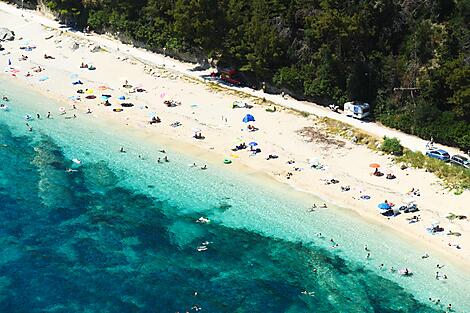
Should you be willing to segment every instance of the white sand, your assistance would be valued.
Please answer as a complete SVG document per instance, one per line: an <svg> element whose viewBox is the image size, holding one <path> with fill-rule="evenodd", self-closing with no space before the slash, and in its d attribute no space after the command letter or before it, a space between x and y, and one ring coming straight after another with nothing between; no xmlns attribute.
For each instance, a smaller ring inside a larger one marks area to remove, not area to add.
<svg viewBox="0 0 470 313"><path fill-rule="evenodd" d="M89 115L79 114L79 118L95 118L137 128L143 133L184 150L202 149L212 161L222 162L225 157L230 158L234 163L226 168L249 170L256 173L265 173L300 190L316 194L329 203L355 211L369 221L382 224L399 232L409 239L423 244L423 249L445 254L452 260L468 266L470 258L470 224L468 220L450 221L445 218L449 213L469 215L470 191L457 196L444 189L433 174L413 169L401 170L392 162L391 158L319 131L329 139L339 140L339 144L323 141L307 142L298 132L305 127L317 127L317 118L301 116L279 106L276 113L267 113L254 96L244 100L255 106L251 109L231 109L231 102L241 99L232 90L241 90L247 94L263 97L286 108L293 108L320 116L326 116L340 120L380 137L385 135L399 138L404 146L414 150L424 150L425 141L372 123L363 123L332 112L311 103L297 101L244 88L220 88L216 91L199 76L210 73L190 71L195 65L180 62L125 45L103 36L59 31L57 23L34 12L24 12L0 2L0 26L12 29L22 40L2 43L6 50L0 53L0 63L6 65L11 58L13 68L20 71L13 77L11 72L1 74L26 84L46 94L67 102L65 106L68 110L74 103L82 114L89 108L94 112ZM377 203L388 200L399 205L411 197L405 193L412 188L419 189L422 195L413 199L420 209L416 214L404 214L388 219L378 214ZM241 141L256 141L263 151L252 157L248 151L233 152L229 150ZM429 235L425 229L438 220L446 233L450 230L460 232L462 237ZM67 98L76 94L77 89L93 88L98 99L90 100L72 101ZM398 177L394 180L371 176L370 163L379 163L385 173L392 172ZM117 114L112 109L120 106L116 98L124 94L135 106ZM248 113L254 114L259 131L249 132L241 119ZM313 157L328 168L324 171L311 169L307 161ZM131 89L122 88L125 79L134 86L142 86L147 92L128 93ZM156 112L162 120L161 124L148 125L149 112ZM100 94L111 94L112 107L100 105ZM180 101L182 106L167 108L162 101L170 99ZM198 128L206 138L202 141L192 138L193 130ZM75 72L84 84L73 87L71 76ZM95 71L79 68L81 61L98 67ZM29 53L19 49L24 43L38 47ZM410 224L405 218L420 214L421 222ZM107 50L94 53L89 51L95 42ZM326 185L322 180L336 178L341 183ZM46 70L36 74L31 68L39 65ZM279 159L266 160L267 154L277 154ZM174 129L169 125L177 120L183 125ZM54 60L44 60L44 53L54 56ZM107 85L111 90L99 91L98 86ZM342 192L340 186L352 186L350 191ZM22 54L29 56L27 61L18 61ZM370 195L370 200L359 200L363 194ZM74 42L80 44L76 51L71 49ZM39 77L48 76L47 81L39 82ZM457 249L448 243L461 245L462 249ZM288 172L294 173L291 179L285 178ZM295 164L288 165L287 160L295 160ZM29 70L33 77L24 77ZM445 148L454 154L457 149ZM295 172L294 167L302 168Z"/></svg>

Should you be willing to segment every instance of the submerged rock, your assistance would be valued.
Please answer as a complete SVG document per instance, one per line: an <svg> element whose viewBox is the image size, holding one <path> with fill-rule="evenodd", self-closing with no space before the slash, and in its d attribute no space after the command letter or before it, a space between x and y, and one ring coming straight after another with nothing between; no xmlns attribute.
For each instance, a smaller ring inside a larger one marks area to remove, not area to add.
<svg viewBox="0 0 470 313"><path fill-rule="evenodd" d="M11 41L15 39L15 33L12 31L6 28L0 28L0 42L3 41Z"/></svg>

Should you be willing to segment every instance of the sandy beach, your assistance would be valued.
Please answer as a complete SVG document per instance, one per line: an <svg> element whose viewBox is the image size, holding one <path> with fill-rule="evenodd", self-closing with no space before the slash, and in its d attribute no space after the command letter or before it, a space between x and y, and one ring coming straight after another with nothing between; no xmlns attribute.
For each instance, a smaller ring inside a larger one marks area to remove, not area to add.
<svg viewBox="0 0 470 313"><path fill-rule="evenodd" d="M300 191L317 195L330 206L352 211L375 223L398 232L404 237L421 245L424 253L440 252L450 259L467 267L470 263L470 219L448 220L448 214L468 215L470 190L457 195L443 187L434 174L410 168L403 170L387 156L328 133L321 123L320 117L334 117L379 137L386 135L399 137L403 145L414 150L424 150L425 140L402 134L373 123L363 123L329 111L319 106L243 88L222 87L202 77L212 71L193 71L196 65L182 63L166 57L130 47L104 36L76 33L59 28L57 23L34 12L24 12L0 2L0 25L14 31L17 39L1 44L6 49L0 52L0 61L5 67L1 75L62 101L64 108L50 113L57 117L63 112L63 117L83 119L93 118L106 123L117 123L137 130L144 136L186 153L195 153L205 158L209 167L215 162L222 164L226 158L233 163L226 165L227 170L240 170L257 175L265 174ZM381 215L376 205L386 200L398 206L407 202L414 202L420 211L388 218ZM392 180L372 175L371 163L379 163L381 172L394 174L396 178ZM442 235L432 235L425 229L438 223L444 230ZM231 149L243 142L254 147L236 151ZM231 108L235 101L247 104L253 108ZM111 106L105 106L101 95L110 95ZM256 119L249 124L242 121L248 113ZM412 224L408 219L415 215L420 217L418 222ZM175 101L176 107L165 106L164 101ZM95 69L81 68L81 64L92 65ZM263 105L262 97L275 104ZM133 107L122 107L120 103L132 103ZM457 232L462 236L447 235L448 231ZM160 122L148 123L154 115ZM204 138L194 138L194 133L200 133ZM44 117L47 113L38 108L38 112ZM262 151L256 154L251 151L258 148ZM298 111L312 113L308 117ZM128 151L139 147L123 147ZM255 131L248 129L248 125L255 127ZM31 47L30 52L20 48ZM275 107L275 112L266 111Z"/></svg>

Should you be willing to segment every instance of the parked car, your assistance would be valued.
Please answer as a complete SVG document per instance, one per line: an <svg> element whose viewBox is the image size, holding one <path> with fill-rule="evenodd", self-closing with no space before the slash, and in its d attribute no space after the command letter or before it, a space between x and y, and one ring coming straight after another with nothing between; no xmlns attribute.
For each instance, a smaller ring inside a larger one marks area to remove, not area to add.
<svg viewBox="0 0 470 313"><path fill-rule="evenodd" d="M433 158L434 158L447 162L450 160L450 156L448 152L444 150L440 149L435 149L437 150L430 150L426 152L426 156Z"/></svg>
<svg viewBox="0 0 470 313"><path fill-rule="evenodd" d="M465 168L470 169L470 162L466 157L458 155L453 155L450 160L450 164L451 163L455 165L461 166Z"/></svg>

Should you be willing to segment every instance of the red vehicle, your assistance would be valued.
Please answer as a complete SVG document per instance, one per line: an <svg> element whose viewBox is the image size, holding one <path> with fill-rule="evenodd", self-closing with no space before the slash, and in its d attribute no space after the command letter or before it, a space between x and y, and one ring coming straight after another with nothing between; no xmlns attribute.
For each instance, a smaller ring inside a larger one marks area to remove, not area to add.
<svg viewBox="0 0 470 313"><path fill-rule="evenodd" d="M236 78L237 74L238 74L237 70L233 69L225 69L223 70L219 70L219 72L217 73L212 73L211 77L212 76L215 76L220 77L221 81L222 79L223 81L233 85L240 85L241 83L241 81Z"/></svg>

